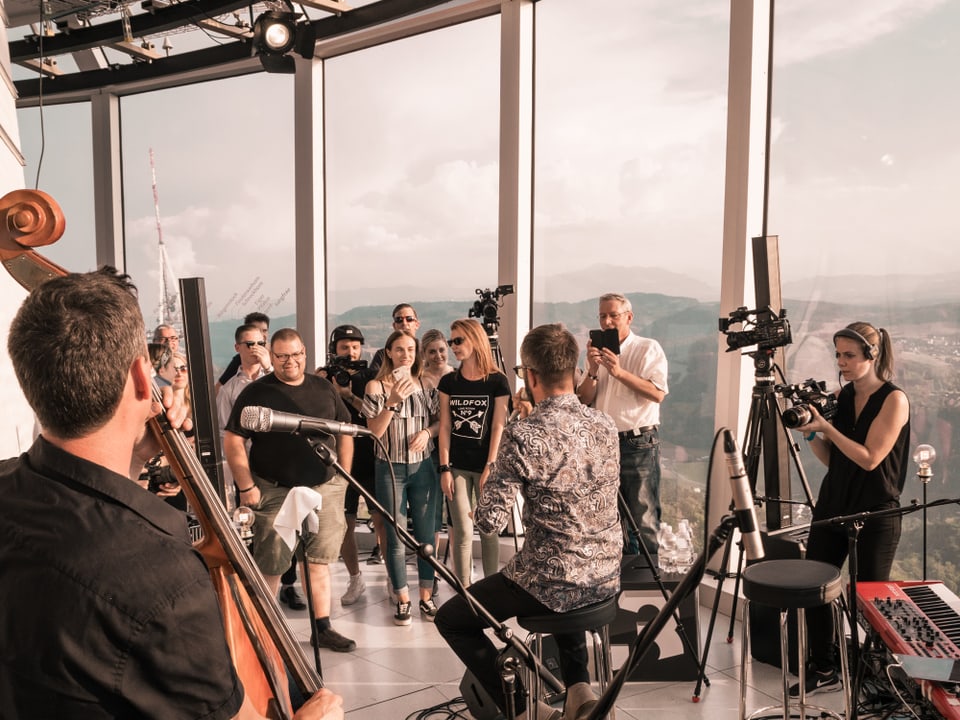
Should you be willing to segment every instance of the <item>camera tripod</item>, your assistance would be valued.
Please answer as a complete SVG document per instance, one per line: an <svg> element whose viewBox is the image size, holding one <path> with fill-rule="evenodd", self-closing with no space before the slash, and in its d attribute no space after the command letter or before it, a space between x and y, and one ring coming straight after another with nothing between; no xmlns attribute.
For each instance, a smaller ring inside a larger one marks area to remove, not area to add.
<svg viewBox="0 0 960 720"><path fill-rule="evenodd" d="M776 507L768 510L768 526L772 525L771 510L777 514L773 518L778 528L781 515L781 505L793 504L793 500L772 496L761 497L755 494L761 457L764 461L764 489L768 493L774 488L782 473L789 473L789 466L779 452L779 432L783 433L789 453L802 484L808 507L814 507L812 493L800 460L798 447L791 439L788 429L783 423L774 375L780 371L773 358L774 349L769 348L747 353L754 359L755 377L744 440L745 468L751 491L758 501L765 500ZM705 671L709 649L721 598L723 582L730 575L729 570L733 533L727 537L717 580L717 585L703 651L698 679L693 700L698 702L702 683L705 679ZM744 555L741 551L734 576L735 580L727 639L728 643L733 641L738 598Z"/></svg>

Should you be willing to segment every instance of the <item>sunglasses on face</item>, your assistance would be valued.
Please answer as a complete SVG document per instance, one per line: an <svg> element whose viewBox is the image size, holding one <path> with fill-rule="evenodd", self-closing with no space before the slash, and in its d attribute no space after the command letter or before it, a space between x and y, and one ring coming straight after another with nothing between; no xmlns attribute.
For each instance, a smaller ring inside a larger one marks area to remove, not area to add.
<svg viewBox="0 0 960 720"><path fill-rule="evenodd" d="M186 373L188 368L187 365L178 365L173 368L176 374L177 373Z"/></svg>
<svg viewBox="0 0 960 720"><path fill-rule="evenodd" d="M461 345L466 341L466 337L455 337L448 339L448 343L450 346L457 347Z"/></svg>
<svg viewBox="0 0 960 720"><path fill-rule="evenodd" d="M259 346L263 347L267 345L265 341L244 341L241 344L245 345L249 349L255 346Z"/></svg>
<svg viewBox="0 0 960 720"><path fill-rule="evenodd" d="M407 315L405 316L394 316L393 320L395 324L412 323L418 319L415 316Z"/></svg>

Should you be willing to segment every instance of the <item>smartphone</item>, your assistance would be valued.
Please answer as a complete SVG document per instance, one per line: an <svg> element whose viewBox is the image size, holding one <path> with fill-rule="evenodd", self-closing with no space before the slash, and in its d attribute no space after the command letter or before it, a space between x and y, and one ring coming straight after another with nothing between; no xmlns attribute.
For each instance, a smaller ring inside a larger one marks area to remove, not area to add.
<svg viewBox="0 0 960 720"><path fill-rule="evenodd" d="M590 339L592 346L598 349L609 349L616 354L620 354L620 347L618 330L615 327L601 330L590 330Z"/></svg>
<svg viewBox="0 0 960 720"><path fill-rule="evenodd" d="M411 378L410 367L408 366L399 366L393 370L393 375L396 380L407 379Z"/></svg>

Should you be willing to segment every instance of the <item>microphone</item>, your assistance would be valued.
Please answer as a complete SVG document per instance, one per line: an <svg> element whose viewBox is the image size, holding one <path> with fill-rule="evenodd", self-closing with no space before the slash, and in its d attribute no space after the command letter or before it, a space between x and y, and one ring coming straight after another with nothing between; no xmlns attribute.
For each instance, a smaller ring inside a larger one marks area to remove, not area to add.
<svg viewBox="0 0 960 720"><path fill-rule="evenodd" d="M724 452L730 477L734 506L734 514L737 519L747 560L760 560L764 558L764 552L758 526L753 498L744 466L741 452L733 434L729 429L724 429Z"/></svg>
<svg viewBox="0 0 960 720"><path fill-rule="evenodd" d="M364 436L374 437L372 432L368 428L358 425L333 421L278 411L266 407L251 406L241 409L240 425L245 429L255 432L280 432L310 434L322 433L331 435Z"/></svg>

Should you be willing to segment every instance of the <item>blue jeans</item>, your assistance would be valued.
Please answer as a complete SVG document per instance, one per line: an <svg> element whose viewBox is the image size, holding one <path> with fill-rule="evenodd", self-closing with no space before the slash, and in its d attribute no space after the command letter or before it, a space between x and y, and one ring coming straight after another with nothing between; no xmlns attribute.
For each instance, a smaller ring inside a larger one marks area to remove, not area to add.
<svg viewBox="0 0 960 720"><path fill-rule="evenodd" d="M400 527L406 529L408 513L413 525L413 535L419 544L433 544L436 527L436 505L439 501L440 493L439 480L432 462L429 458L419 463L392 463L396 484L392 481L388 464L380 460L376 461L376 497L387 511L392 514ZM389 577L395 591L408 589L405 559L405 547L390 524L386 522L387 550L385 561ZM419 588L432 589L435 569L426 561L418 558Z"/></svg>
<svg viewBox="0 0 960 720"><path fill-rule="evenodd" d="M634 437L620 439L620 489L629 511L639 527L640 536L648 552L656 559L658 552L657 532L659 528L661 517L660 490L661 471L660 464L660 445L658 428L654 428ZM624 546L624 554L639 554L640 548L638 539L626 524L628 541Z"/></svg>

